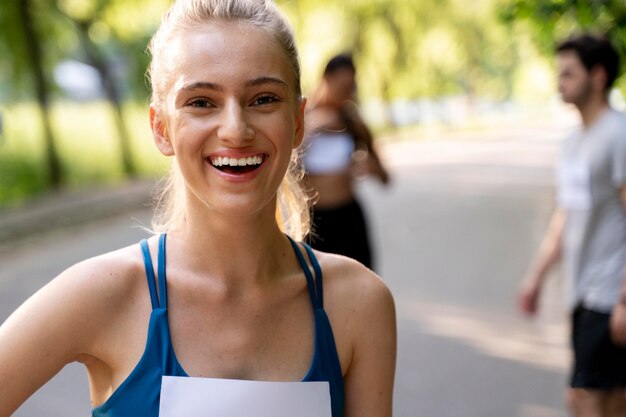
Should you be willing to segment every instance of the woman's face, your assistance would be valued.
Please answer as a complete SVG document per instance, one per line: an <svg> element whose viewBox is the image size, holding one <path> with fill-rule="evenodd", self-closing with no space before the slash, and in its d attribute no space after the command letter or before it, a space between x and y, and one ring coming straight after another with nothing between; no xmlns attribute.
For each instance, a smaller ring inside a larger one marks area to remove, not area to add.
<svg viewBox="0 0 626 417"><path fill-rule="evenodd" d="M292 151L302 140L304 104L296 94L294 77L287 64L280 46L270 34L251 25L227 22L206 24L185 32L175 38L170 47L176 50L174 75L165 99L163 114L159 115L152 109L152 125L158 147L165 155L175 155L186 184L189 196L205 206L223 213L235 215L251 214L267 206L274 214L274 207L267 204L272 201L288 167Z"/></svg>
<svg viewBox="0 0 626 417"><path fill-rule="evenodd" d="M326 76L326 81L328 85L329 94L332 96L333 101L340 103L354 98L356 87L355 72L346 66L345 68L341 68Z"/></svg>

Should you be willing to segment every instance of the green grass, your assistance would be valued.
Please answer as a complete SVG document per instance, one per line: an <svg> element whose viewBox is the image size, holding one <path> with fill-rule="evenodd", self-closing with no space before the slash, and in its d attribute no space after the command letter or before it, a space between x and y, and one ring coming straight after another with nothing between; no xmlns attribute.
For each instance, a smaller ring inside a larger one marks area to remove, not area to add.
<svg viewBox="0 0 626 417"><path fill-rule="evenodd" d="M67 188L86 187L90 185L119 183L125 179L121 160L119 141L114 125L110 107L105 102L81 103L63 101L54 103L51 113L57 149L61 160L64 180L63 186ZM15 205L46 190L48 185L41 120L35 103L20 103L0 106L3 119L4 131L0 139L0 207ZM157 177L166 172L170 161L161 155L154 145L149 127L148 105L129 103L124 105L124 116L130 135L132 155L140 177Z"/></svg>

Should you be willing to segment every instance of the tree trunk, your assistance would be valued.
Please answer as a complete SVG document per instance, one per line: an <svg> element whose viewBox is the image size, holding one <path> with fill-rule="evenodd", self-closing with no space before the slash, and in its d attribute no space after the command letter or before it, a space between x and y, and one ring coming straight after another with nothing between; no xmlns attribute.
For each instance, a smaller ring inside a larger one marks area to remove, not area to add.
<svg viewBox="0 0 626 417"><path fill-rule="evenodd" d="M81 43L90 65L91 65L98 71L106 97L112 108L114 120L119 140L122 161L124 172L128 177L132 177L136 176L136 169L133 162L132 153L130 146L130 141L126 124L123 117L123 113L121 103L121 98L109 66L106 59L90 39L88 34L89 26L89 22L75 21Z"/></svg>
<svg viewBox="0 0 626 417"><path fill-rule="evenodd" d="M24 31L25 43L27 48L26 52L32 66L32 73L34 78L35 90L44 132L46 158L48 170L48 179L52 187L56 189L60 188L62 181L62 170L55 144L55 141L50 119L49 102L49 88L45 78L40 44L33 23L33 17L31 13L31 4L30 0L22 0L17 2L19 10L19 17Z"/></svg>

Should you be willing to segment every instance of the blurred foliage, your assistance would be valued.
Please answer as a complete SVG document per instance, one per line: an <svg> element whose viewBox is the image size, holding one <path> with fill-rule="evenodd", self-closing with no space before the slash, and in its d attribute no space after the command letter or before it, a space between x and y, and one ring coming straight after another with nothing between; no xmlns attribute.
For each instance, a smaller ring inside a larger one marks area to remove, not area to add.
<svg viewBox="0 0 626 417"><path fill-rule="evenodd" d="M571 35L584 32L588 32L605 35L609 38L622 57L622 71L625 67L626 55L626 2L622 0L509 0L500 2L498 9L499 18L505 25L521 24L528 28L538 48L547 56L553 56L556 44ZM626 83L622 80L618 84L622 90L626 90Z"/></svg>
<svg viewBox="0 0 626 417"><path fill-rule="evenodd" d="M544 58L537 54L527 35L535 30L510 23L532 14L536 4L570 4L565 0L546 2L527 0L376 0L275 0L293 23L301 56L304 92L310 92L318 82L327 59L338 52L353 52L358 69L359 95L364 100L373 99L387 103L397 100L437 99L450 96L487 97L494 101L530 96L544 98L553 91ZM142 175L165 171L159 162L154 170L146 156L157 157L143 147L151 148L147 117L149 94L145 73L149 59L145 47L171 0L29 0L33 26L36 30L47 82L53 102L49 111L67 184L122 180L129 172L129 162ZM22 28L15 14L24 0L3 0L0 6L0 69L0 104L4 103L5 143L0 145L1 186L27 190L46 186L43 128L29 128L40 123L33 113L23 117L24 108L36 109L30 103L34 97L32 73ZM70 103L65 91L55 84L53 74L58 65L69 60L81 62L96 68L103 83L100 103ZM560 20L559 13L545 5L546 20ZM601 13L602 19L613 23L605 11ZM7 199L1 195L16 195L20 193L0 194L0 205ZM25 123L20 129L14 128L16 123ZM101 100L109 100L108 108ZM18 173L5 175L6 170ZM23 142L29 146L14 146Z"/></svg>
<svg viewBox="0 0 626 417"><path fill-rule="evenodd" d="M115 127L111 138L117 137L118 153L123 165L125 176L133 176L137 173L127 121L122 111L123 101L141 99L144 103L148 95L144 74L148 59L145 50L147 42L158 23L160 14L167 6L167 1L139 0L6 0L0 8L0 53L11 58L0 62L0 98L18 101L36 97L45 129L40 133L46 153L44 165L49 170L44 176L52 187L58 187L62 182L71 184L72 178L65 178L74 170L61 162L64 155L58 156L58 136L66 133L53 131L50 126L50 102L53 97L62 98L62 93L53 80L53 73L59 63L70 60L82 62L94 68L99 75L103 97L109 102L110 121ZM20 17L24 14L27 10L30 32L35 35L30 37Z"/></svg>
<svg viewBox="0 0 626 417"><path fill-rule="evenodd" d="M463 0L354 0L347 2L335 0L277 0L294 25L302 60L305 89L313 88L327 59L337 52L353 51L358 65L362 96L387 100L398 98L436 97L461 94L473 94L505 99L513 94L515 73L520 62L518 40L499 20L495 11L498 0L473 0L471 5ZM62 60L72 59L90 64L75 24L85 25L90 41L99 48L105 59L117 65L116 80L127 99L147 99L148 93L144 74L149 58L145 52L147 42L158 25L160 16L167 8L170 0L31 0L45 55L46 66L52 70ZM0 51L11 58L0 63L0 97L23 98L28 94L28 68L24 59L24 49L12 8L20 0L7 0L0 9Z"/></svg>
<svg viewBox="0 0 626 417"><path fill-rule="evenodd" d="M43 174L43 170L39 169L37 162L29 158L25 158L23 154L2 153L0 156L0 207L6 205L23 200L46 189L46 182Z"/></svg>
<svg viewBox="0 0 626 417"><path fill-rule="evenodd" d="M517 42L508 29L497 20L493 0L473 0L471 4L461 0L356 0L345 2L333 0L289 0L280 2L293 22L304 65L303 78L305 89L311 89L318 80L326 60L335 53L349 51L355 55L362 96L375 97L388 101L395 98L437 97L461 94L489 96L498 99L510 98L514 90L514 74L518 63Z"/></svg>
<svg viewBox="0 0 626 417"><path fill-rule="evenodd" d="M169 4L169 0L31 0L31 10L44 54L45 65L50 70L47 74L51 82L54 67L63 60L72 59L82 62L88 61L83 48L81 48L79 34L72 22L82 22L86 24L90 40L95 44L100 46L107 59L120 64L123 70L116 74L118 83L123 87L126 98L147 98L148 90L144 76L148 58L145 52L148 40L158 25L162 14ZM0 61L0 97L15 99L28 98L30 93L30 78L25 43L17 14L17 4L22 0L5 0L0 7L0 53L9 58Z"/></svg>
<svg viewBox="0 0 626 417"><path fill-rule="evenodd" d="M121 181L125 178L122 162L119 157L116 142L110 139L115 135L115 126L110 120L107 110L107 104L101 101L89 103L81 103L64 100L55 102L51 110L55 130L64 134L59 135L58 146L66 173L66 187L83 187L92 184L113 183ZM0 207L15 204L22 200L47 188L44 153L40 143L41 127L31 121L36 110L36 105L28 101L0 107L4 122L4 132L0 141ZM129 103L124 104L123 110L131 128L130 134L135 139L132 143L139 175L143 177L159 177L167 171L168 160L159 153L153 143L146 114L145 103Z"/></svg>

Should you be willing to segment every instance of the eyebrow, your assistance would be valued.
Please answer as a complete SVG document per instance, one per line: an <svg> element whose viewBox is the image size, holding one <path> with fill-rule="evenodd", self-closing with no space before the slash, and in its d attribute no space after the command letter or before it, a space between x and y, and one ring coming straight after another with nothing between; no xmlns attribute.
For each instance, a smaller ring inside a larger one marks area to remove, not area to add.
<svg viewBox="0 0 626 417"><path fill-rule="evenodd" d="M243 85L246 87L252 87L259 86L267 84L275 84L280 86L283 88L288 88L288 84L284 81L279 78L270 76L262 76L248 81ZM195 82L185 85L178 90L180 92L191 91L201 89L206 89L221 92L225 89L220 85L212 82L198 81L200 82Z"/></svg>
<svg viewBox="0 0 626 417"><path fill-rule="evenodd" d="M257 86L267 84L277 84L284 88L288 88L288 84L284 81L279 78L274 77L270 76L262 76L257 78L256 78L245 83L245 86L248 87Z"/></svg>
<svg viewBox="0 0 626 417"><path fill-rule="evenodd" d="M219 91L223 91L223 87L217 84L209 82L194 82L189 84L188 84L181 87L178 91L179 92L191 91L201 89L205 89Z"/></svg>

